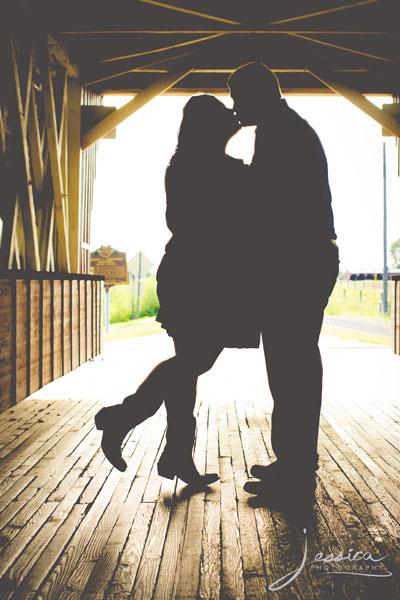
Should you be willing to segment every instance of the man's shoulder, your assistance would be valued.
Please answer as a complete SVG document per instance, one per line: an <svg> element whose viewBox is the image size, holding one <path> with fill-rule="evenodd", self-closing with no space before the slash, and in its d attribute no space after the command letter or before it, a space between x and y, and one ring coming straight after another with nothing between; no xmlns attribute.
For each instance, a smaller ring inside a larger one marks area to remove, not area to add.
<svg viewBox="0 0 400 600"><path fill-rule="evenodd" d="M287 121L289 130L293 133L315 142L321 143L318 134L308 121L292 108L288 107L287 117Z"/></svg>

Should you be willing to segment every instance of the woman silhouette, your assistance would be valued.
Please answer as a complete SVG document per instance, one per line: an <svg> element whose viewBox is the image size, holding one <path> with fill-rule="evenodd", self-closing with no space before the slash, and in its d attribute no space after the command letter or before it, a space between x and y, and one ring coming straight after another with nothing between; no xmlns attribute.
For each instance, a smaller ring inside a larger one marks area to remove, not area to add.
<svg viewBox="0 0 400 600"><path fill-rule="evenodd" d="M246 180L247 168L242 162L227 155L225 149L227 142L241 128L232 111L211 95L199 95L191 98L185 105L176 150L166 170L165 182L167 203L166 220L172 235L157 273L158 292L160 307L157 319L173 338L176 355L155 367L134 394L125 398L122 404L104 408L95 416L96 428L103 430L102 448L107 458L118 470L125 471L126 464L121 455L121 444L130 429L154 414L164 400L167 412L166 445L158 464L158 474L170 478L177 476L188 484L196 486L208 485L219 478L216 474L199 475L193 461L192 451L195 435L196 421L193 415L198 377L210 369L224 347L259 347L259 330L248 315L241 321L240 316L243 312L243 298L238 291L237 281L250 252L251 230L246 224L249 212Z"/></svg>

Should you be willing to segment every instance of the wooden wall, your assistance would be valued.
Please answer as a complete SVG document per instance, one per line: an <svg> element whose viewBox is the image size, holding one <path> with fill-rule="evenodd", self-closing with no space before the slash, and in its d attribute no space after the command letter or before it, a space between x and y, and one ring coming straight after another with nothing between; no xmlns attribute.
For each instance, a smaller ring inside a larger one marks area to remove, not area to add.
<svg viewBox="0 0 400 600"><path fill-rule="evenodd" d="M393 342L392 346L394 353L399 354L400 356L400 275L395 275L391 277L394 281L391 312L392 314L392 322Z"/></svg>
<svg viewBox="0 0 400 600"><path fill-rule="evenodd" d="M0 275L0 411L7 409L44 385L65 374L100 353L102 349L102 298L103 282L101 277L86 275L46 273L31 273L19 271Z"/></svg>
<svg viewBox="0 0 400 600"><path fill-rule="evenodd" d="M102 97L82 87L77 66L71 62L64 46L49 34L45 35L28 29L0 37L0 217L3 227L0 236L0 270L14 269L79 273L89 274L90 260L90 238L97 143L81 153L81 136L82 130L81 107L97 107L102 104Z"/></svg>

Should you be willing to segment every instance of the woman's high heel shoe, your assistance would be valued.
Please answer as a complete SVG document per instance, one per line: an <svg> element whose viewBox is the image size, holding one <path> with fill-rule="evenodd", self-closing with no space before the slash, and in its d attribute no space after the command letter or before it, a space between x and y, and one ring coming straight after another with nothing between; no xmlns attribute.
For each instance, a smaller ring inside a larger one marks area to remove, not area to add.
<svg viewBox="0 0 400 600"><path fill-rule="evenodd" d="M127 469L127 465L122 457L121 448L122 443L128 432L132 429L134 425L128 424L129 420L127 420L123 405L113 405L115 406L106 407L100 410L94 417L96 428L103 431L101 446L104 454L111 464L120 471L123 472Z"/></svg>
<svg viewBox="0 0 400 600"><path fill-rule="evenodd" d="M163 453L160 458L157 466L158 474L163 477L170 479L172 479L176 476L190 486L198 488L202 488L218 480L219 476L215 473L210 474L200 475L196 468L191 456L186 458L174 456Z"/></svg>

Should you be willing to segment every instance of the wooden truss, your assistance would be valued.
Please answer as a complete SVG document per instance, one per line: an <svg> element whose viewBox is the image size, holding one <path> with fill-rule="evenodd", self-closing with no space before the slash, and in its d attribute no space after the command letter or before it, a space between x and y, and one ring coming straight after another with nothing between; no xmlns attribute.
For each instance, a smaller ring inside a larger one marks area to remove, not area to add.
<svg viewBox="0 0 400 600"><path fill-rule="evenodd" d="M300 81L307 81L308 86L315 84L316 89L341 95L383 126L390 134L400 137L400 127L397 120L368 101L353 82L373 75L378 80L398 81L397 57L386 55L378 49L374 53L362 46L352 47L358 36L367 32L340 30L335 33L351 36L351 41L338 43L336 39L318 37L318 27L313 29L312 22L321 17L351 12L370 5L379 4L379 0L344 1L316 10L311 10L314 2L303 8L299 6L288 12L288 4L283 18L259 19L256 24L249 9L249 16L241 19L233 18L229 13L238 14L238 3L220 3L216 9L218 15L201 9L201 2L183 3L179 1L138 0L142 7L151 5L154 29L146 29L145 13L143 23L138 18L135 32L130 30L114 32L120 36L132 34L143 34L137 38L142 44L128 51L129 45L120 46L126 50L111 54L111 47L102 49L103 58L98 57L96 67L88 61L82 74L84 82L94 90L108 84L110 88L102 88L105 93L121 86L121 81L133 81L132 77L139 78L135 98L113 114L108 116L84 134L82 147L87 148L156 95L172 88L172 92L188 91L185 86L175 86L187 73L191 72L190 81L200 74L224 74L219 80L223 84L217 89L202 88L212 92L226 90L226 77L233 69L231 63L237 61L236 66L248 60L240 58L240 47L246 57L244 37L270 34L276 41L278 35L283 43L281 60L284 67L272 69L285 77L289 74L298 76ZM153 33L163 33L159 28L162 18L171 14L191 18L192 28L185 31L181 24L171 29L171 18L164 33L175 34L170 43L152 46L149 42L143 46L143 35ZM294 25L307 22L305 29L289 29L281 26ZM191 33L196 36L188 40L180 41L178 34ZM207 21L224 29L203 29ZM149 75L159 72L160 78L154 82ZM297 64L297 49L305 55ZM185 63L188 71L178 69L179 62ZM194 24L201 18L202 29L196 29ZM86 35L96 36L100 31L86 31ZM238 52L232 46L232 41L236 36ZM325 58L326 51L331 59L327 66ZM319 31L332 36L334 30ZM159 9L160 19L156 17L155 9ZM284 50L287 41L290 50ZM204 77L203 82L212 80ZM371 32L371 36L380 34Z"/></svg>
<svg viewBox="0 0 400 600"><path fill-rule="evenodd" d="M27 40L26 35L19 37L12 35L3 42L2 54L5 58L5 67L2 75L3 93L0 105L0 133L1 137L0 160L1 178L6 184L2 188L1 214L3 229L0 256L2 269L20 268L37 271L56 270L62 272L79 271L79 181L80 147L80 84L70 64L61 64L61 48L52 39L52 49L56 49L58 56L50 55L48 37Z"/></svg>

